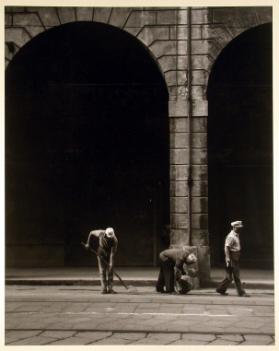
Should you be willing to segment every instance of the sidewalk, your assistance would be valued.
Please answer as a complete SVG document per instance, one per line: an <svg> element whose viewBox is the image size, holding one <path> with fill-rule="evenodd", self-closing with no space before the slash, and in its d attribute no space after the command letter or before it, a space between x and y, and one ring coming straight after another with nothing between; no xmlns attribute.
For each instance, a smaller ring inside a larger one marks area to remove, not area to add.
<svg viewBox="0 0 279 351"><path fill-rule="evenodd" d="M251 294L250 298L240 298L234 288L229 289L229 296L221 296L212 289L204 289L194 290L185 295L160 294L155 292L154 286L146 286L136 287L135 291L131 292L120 286L116 287L117 294L100 294L100 286L63 286L59 285L39 286L29 286L8 285L6 289L5 317L6 341L9 345L83 345L96 344L111 345L138 344L145 345L149 344L164 345L176 344L187 345L237 345L267 345L274 344L275 327L274 308L274 295L272 290L246 290Z"/></svg>
<svg viewBox="0 0 279 351"><path fill-rule="evenodd" d="M97 267L65 267L51 267L47 268L7 268L5 273L6 275L5 279L7 285L99 285L99 275ZM158 267L118 267L115 269L127 285L144 286L154 286L158 275ZM241 269L241 278L244 283L246 288L253 289L274 289L274 280L273 271L269 270ZM205 284L201 287L215 287L224 277L224 269L212 268L210 281ZM115 276L115 283L116 285L120 284L117 278Z"/></svg>

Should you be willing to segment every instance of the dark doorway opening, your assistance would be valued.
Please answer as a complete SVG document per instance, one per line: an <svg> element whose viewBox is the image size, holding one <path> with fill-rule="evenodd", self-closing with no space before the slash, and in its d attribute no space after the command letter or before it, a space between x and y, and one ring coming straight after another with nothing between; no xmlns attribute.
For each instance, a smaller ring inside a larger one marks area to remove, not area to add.
<svg viewBox="0 0 279 351"><path fill-rule="evenodd" d="M222 264L224 259L223 248L225 235L230 231L230 222L234 220L243 220L245 227L241 236L242 242L242 267L273 268L273 193L272 170L272 29L271 24L265 24L246 31L235 39L221 52L214 65L209 79L208 90L209 115L208 122L209 200L209 224L210 242L212 253L212 263L216 266Z"/></svg>
<svg viewBox="0 0 279 351"><path fill-rule="evenodd" d="M163 236L163 229L169 222L169 160L168 93L163 77L156 63L142 44L128 33L114 27L99 23L76 22L52 29L38 36L21 49L9 65L6 72L6 230L7 258L10 265L49 265L48 259L55 245L62 245L64 254L63 265L74 266L95 264L95 260L82 249L80 240L86 240L89 230L113 226L119 239L117 265L153 265L159 248L169 245ZM39 246L44 248L44 256L40 259L34 252ZM28 247L28 253L22 252L17 256L15 248Z"/></svg>

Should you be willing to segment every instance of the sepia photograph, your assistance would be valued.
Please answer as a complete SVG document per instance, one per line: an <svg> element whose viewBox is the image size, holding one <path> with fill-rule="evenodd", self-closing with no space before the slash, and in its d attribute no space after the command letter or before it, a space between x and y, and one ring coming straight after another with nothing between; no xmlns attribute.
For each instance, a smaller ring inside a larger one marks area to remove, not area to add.
<svg viewBox="0 0 279 351"><path fill-rule="evenodd" d="M184 6L113 6L41 4L37 6L3 5L4 59L4 197L4 324L3 329L5 346L32 345L171 345L246 345L275 346L274 213L274 144L273 69L274 7L268 4L259 6L194 6L185 2Z"/></svg>

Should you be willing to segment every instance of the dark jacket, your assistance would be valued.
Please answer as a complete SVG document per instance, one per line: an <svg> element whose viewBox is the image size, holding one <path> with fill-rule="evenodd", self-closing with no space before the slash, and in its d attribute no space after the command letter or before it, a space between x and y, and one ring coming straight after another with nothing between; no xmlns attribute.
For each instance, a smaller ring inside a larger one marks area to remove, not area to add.
<svg viewBox="0 0 279 351"><path fill-rule="evenodd" d="M169 261L170 263L174 265L176 276L176 277L180 276L185 273L183 266L186 262L187 256L191 253L189 249L184 249L180 248L178 249L172 248L174 249L167 249L161 252L159 255L160 260L163 262Z"/></svg>

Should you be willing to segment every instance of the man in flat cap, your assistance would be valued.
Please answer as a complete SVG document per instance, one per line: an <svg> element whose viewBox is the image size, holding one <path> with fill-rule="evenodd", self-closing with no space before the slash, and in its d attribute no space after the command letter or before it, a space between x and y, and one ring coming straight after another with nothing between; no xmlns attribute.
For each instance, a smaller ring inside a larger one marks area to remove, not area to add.
<svg viewBox="0 0 279 351"><path fill-rule="evenodd" d="M114 232L114 229L109 227L109 228L90 231L85 247L89 250L91 240L97 237L98 243L97 254L98 266L100 275L102 294L113 293L111 294L117 293L113 289L113 278L114 260L114 256L117 250L118 241Z"/></svg>
<svg viewBox="0 0 279 351"><path fill-rule="evenodd" d="M159 259L160 269L158 278L156 286L156 291L163 293L175 293L175 280L177 281L181 279L186 273L183 266L185 264L190 265L196 262L197 259L194 253L191 253L190 249L187 245L182 248L177 248L167 249L163 251L159 255Z"/></svg>
<svg viewBox="0 0 279 351"><path fill-rule="evenodd" d="M219 294L224 295L228 295L226 291L234 278L235 285L238 295L244 297L250 297L245 291L242 286L240 278L239 269L239 264L240 254L241 248L239 235L243 226L242 221L235 221L231 223L232 230L227 236L225 240L224 250L225 254L226 274L224 279L218 286L216 290Z"/></svg>

